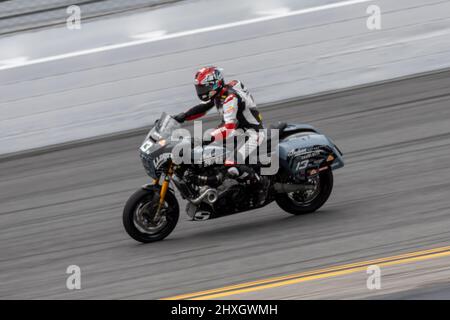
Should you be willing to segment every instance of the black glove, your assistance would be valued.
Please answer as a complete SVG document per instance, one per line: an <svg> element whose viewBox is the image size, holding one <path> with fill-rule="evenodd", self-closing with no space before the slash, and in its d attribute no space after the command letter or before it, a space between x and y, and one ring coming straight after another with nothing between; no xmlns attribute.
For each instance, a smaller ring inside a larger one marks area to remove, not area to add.
<svg viewBox="0 0 450 320"><path fill-rule="evenodd" d="M185 113L181 113L173 117L177 122L181 123L185 122L186 118L186 117Z"/></svg>

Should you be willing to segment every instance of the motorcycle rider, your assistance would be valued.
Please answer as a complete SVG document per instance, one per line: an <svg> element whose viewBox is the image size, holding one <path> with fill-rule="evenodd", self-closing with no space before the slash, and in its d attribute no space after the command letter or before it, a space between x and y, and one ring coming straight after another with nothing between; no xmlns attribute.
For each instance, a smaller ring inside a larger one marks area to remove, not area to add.
<svg viewBox="0 0 450 320"><path fill-rule="evenodd" d="M202 103L191 108L187 111L179 114L174 117L180 123L201 118L203 116L214 107L218 110L221 116L222 120L221 124L212 134L214 141L221 141L233 136L235 130L242 129L244 132L250 129L254 129L258 134L250 134L246 145L238 147L237 152L244 156L252 154L262 142L264 138L263 132L259 130L264 128L261 115L256 108L256 104L252 96L246 88L241 82L236 80L226 83L223 76L222 69L212 66L202 68L196 73L194 81L197 94ZM240 177L248 175L249 180L257 180L261 185L261 193L258 197L258 202L265 200L268 183L268 177L261 177L254 172L253 168L243 165L236 166L234 159L227 159L224 164L231 167L235 166L239 168Z"/></svg>

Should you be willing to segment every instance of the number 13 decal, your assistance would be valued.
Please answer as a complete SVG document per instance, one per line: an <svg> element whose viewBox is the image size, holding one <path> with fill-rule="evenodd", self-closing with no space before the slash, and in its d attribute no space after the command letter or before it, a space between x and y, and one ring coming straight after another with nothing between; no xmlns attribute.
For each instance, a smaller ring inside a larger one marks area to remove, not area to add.
<svg viewBox="0 0 450 320"><path fill-rule="evenodd" d="M305 160L303 161L298 163L297 166L296 171L300 171L301 170L306 169L309 163L309 160Z"/></svg>

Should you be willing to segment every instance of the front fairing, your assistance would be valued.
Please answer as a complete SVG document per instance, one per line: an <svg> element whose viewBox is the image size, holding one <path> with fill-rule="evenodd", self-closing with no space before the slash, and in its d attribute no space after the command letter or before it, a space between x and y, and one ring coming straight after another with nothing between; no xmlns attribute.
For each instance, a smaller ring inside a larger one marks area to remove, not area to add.
<svg viewBox="0 0 450 320"><path fill-rule="evenodd" d="M154 179L158 178L165 167L165 165L171 157L171 151L173 147L171 144L164 145L166 146L152 145L146 152L140 151L140 157L147 174Z"/></svg>
<svg viewBox="0 0 450 320"><path fill-rule="evenodd" d="M163 113L160 119L154 127L150 131L146 137L140 148L140 157L144 167L148 175L153 178L158 178L165 165L171 157L171 152L174 144L171 141L171 133L181 125L171 117Z"/></svg>

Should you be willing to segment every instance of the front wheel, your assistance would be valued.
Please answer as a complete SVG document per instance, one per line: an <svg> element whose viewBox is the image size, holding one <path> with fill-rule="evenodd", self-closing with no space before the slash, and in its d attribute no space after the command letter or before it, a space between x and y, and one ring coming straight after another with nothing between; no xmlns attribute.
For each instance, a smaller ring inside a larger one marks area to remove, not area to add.
<svg viewBox="0 0 450 320"><path fill-rule="evenodd" d="M159 197L155 197L155 193L159 193L160 189L156 187L138 190L130 197L125 206L123 213L123 224L128 235L137 241L144 243L149 243L162 240L168 236L173 230L178 222L179 214L179 206L176 198L172 191L169 190L166 195L164 204L160 211L160 218L156 216L158 205L158 201Z"/></svg>
<svg viewBox="0 0 450 320"><path fill-rule="evenodd" d="M276 194L276 202L280 208L289 213L296 215L308 214L316 211L328 200L333 188L333 175L330 169L320 173L319 175L309 180L309 183L315 187L311 190L305 190L289 193Z"/></svg>

